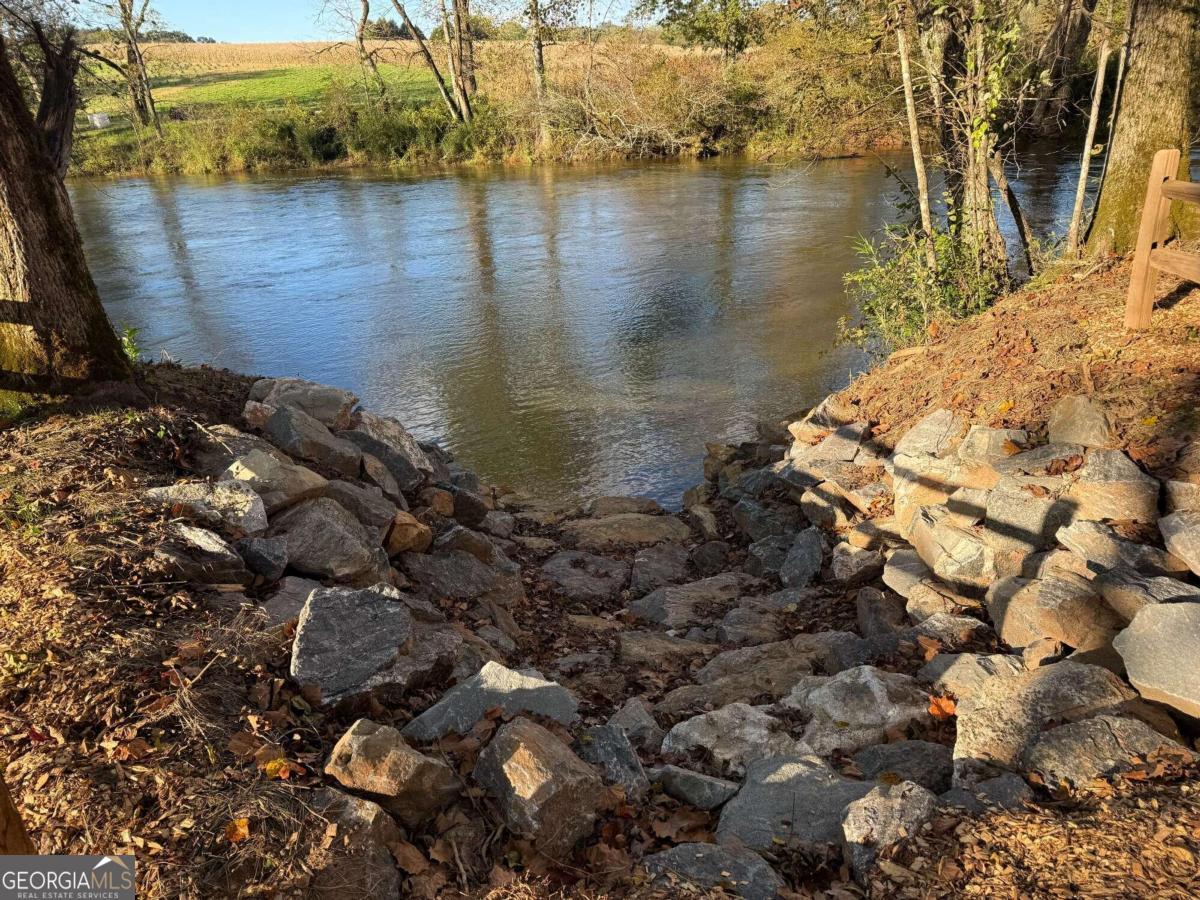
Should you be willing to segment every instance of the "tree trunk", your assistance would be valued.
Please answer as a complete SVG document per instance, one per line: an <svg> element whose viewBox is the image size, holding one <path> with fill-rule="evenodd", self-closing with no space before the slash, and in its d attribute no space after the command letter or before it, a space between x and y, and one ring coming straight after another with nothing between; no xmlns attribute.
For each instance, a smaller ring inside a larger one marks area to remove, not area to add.
<svg viewBox="0 0 1200 900"><path fill-rule="evenodd" d="M76 79L80 63L78 48L72 35L67 34L57 48L38 27L35 32L43 54L43 74L35 123L42 130L49 156L59 179L65 178L70 164L76 113L79 107L79 93Z"/></svg>
<svg viewBox="0 0 1200 900"><path fill-rule="evenodd" d="M463 121L463 117L451 94L426 42L420 35L406 11L405 7L397 0L392 0L392 4L417 45L424 60L435 80L435 84L446 106L457 121Z"/></svg>
<svg viewBox="0 0 1200 900"><path fill-rule="evenodd" d="M470 7L469 0L454 0L456 28L458 39L459 63L459 70L462 74L465 90L468 96L473 98L478 90L474 52L474 40L470 22Z"/></svg>
<svg viewBox="0 0 1200 900"><path fill-rule="evenodd" d="M0 855L36 855L37 852L25 829L19 813L2 778L0 778Z"/></svg>
<svg viewBox="0 0 1200 900"><path fill-rule="evenodd" d="M545 107L546 82L543 37L543 27L539 0L530 0L529 5L530 35L539 135L539 145L543 147L549 143L549 130Z"/></svg>
<svg viewBox="0 0 1200 900"><path fill-rule="evenodd" d="M1088 123L1071 217L1066 240L1066 252L1076 256L1079 248L1084 204L1098 121L1100 117L1100 108L1110 50L1108 38L1106 36L1100 48L1089 113Z"/></svg>
<svg viewBox="0 0 1200 900"><path fill-rule="evenodd" d="M23 393L61 393L89 381L127 378L131 372L106 315L88 269L67 196L8 61L0 37L0 388Z"/></svg>
<svg viewBox="0 0 1200 900"><path fill-rule="evenodd" d="M1177 148L1181 150L1180 176L1186 176L1193 125L1193 93L1196 84L1195 63L1196 32L1200 23L1191 0L1131 0L1136 3L1130 36L1126 72L1121 92L1120 109L1110 141L1109 155L1096 212L1088 237L1088 250L1094 254L1127 253L1134 248L1152 156L1160 149Z"/></svg>
<svg viewBox="0 0 1200 900"><path fill-rule="evenodd" d="M145 94L141 88L140 79L133 47L126 43L125 52L125 64L122 70L125 76L126 84L135 121L142 127L150 126L152 120L150 111L145 102Z"/></svg>
<svg viewBox="0 0 1200 900"><path fill-rule="evenodd" d="M931 272L937 272L937 259L933 239L933 227L927 176L923 156L911 74L904 10L901 6L896 31L896 37L902 77L918 197L918 201L925 246L926 263Z"/></svg>
<svg viewBox="0 0 1200 900"><path fill-rule="evenodd" d="M1032 229L1015 192L1005 173L1003 157L999 151L993 150L988 160L988 168L997 188L1008 207L1016 228L1023 258L1030 276L1034 276L1036 272L1032 253L1031 240Z"/></svg>
<svg viewBox="0 0 1200 900"><path fill-rule="evenodd" d="M463 121L469 123L472 118L470 99L465 87L455 42L455 35L451 27L449 12L445 0L441 0L442 24L447 46L447 61L458 107Z"/></svg>
<svg viewBox="0 0 1200 900"><path fill-rule="evenodd" d="M365 74L374 88L375 97L368 96L370 103L380 102L386 109L387 101L387 87L378 68L374 57L366 48L366 33L370 15L370 0L360 0L360 16L355 27L355 40L358 57Z"/></svg>
<svg viewBox="0 0 1200 900"><path fill-rule="evenodd" d="M1088 41L1097 0L1064 0L1034 65L1038 86L1033 109L1028 120L1028 126L1037 133L1049 134L1058 130L1060 118L1071 97L1072 79L1078 70L1080 59Z"/></svg>

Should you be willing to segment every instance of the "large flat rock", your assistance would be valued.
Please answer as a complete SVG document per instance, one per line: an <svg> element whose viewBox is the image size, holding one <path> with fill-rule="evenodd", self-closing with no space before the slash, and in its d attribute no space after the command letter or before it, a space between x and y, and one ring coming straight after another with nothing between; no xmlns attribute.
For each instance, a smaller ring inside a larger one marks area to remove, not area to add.
<svg viewBox="0 0 1200 900"><path fill-rule="evenodd" d="M578 719L578 702L571 692L557 683L509 669L497 662L488 662L472 677L451 689L436 703L406 725L402 732L406 738L419 741L432 741L451 733L465 734L488 710L499 707L510 717L525 712L544 716L568 726Z"/></svg>
<svg viewBox="0 0 1200 900"><path fill-rule="evenodd" d="M875 785L845 778L819 759L811 756L762 758L748 765L744 785L737 795L724 806L718 823L717 838L723 844L741 844L760 852L776 852L783 848L817 848L841 843L843 814L847 805L869 793Z"/></svg>
<svg viewBox="0 0 1200 900"><path fill-rule="evenodd" d="M596 519L589 518L570 521L561 525L561 533L565 542L581 550L592 552L643 547L665 542L681 542L687 539L690 533L688 526L675 517L634 513L624 513Z"/></svg>
<svg viewBox="0 0 1200 900"><path fill-rule="evenodd" d="M1139 611L1128 626L1112 642L1125 664L1129 679L1143 697L1169 705L1193 717L1200 717L1200 602L1179 602L1150 605Z"/></svg>

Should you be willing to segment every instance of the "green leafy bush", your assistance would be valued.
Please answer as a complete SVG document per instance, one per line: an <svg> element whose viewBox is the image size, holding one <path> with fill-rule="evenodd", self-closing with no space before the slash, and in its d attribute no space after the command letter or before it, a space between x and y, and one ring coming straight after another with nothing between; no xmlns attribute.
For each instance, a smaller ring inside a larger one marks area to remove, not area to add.
<svg viewBox="0 0 1200 900"><path fill-rule="evenodd" d="M1001 290L990 276L980 272L976 255L966 243L945 231L937 230L933 236L937 270L932 272L927 262L925 241L915 226L892 226L877 243L861 237L857 249L864 263L860 268L845 275L844 282L851 297L857 302L859 318L856 324L844 319L841 324L841 338L863 347L883 352L918 343L925 338L930 326L937 322L965 318L987 309Z"/></svg>

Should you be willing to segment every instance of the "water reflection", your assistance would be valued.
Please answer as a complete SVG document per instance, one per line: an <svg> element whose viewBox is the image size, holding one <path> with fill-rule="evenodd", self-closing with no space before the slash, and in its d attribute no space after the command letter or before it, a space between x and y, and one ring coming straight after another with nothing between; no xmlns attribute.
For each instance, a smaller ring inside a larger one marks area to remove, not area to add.
<svg viewBox="0 0 1200 900"><path fill-rule="evenodd" d="M200 178L72 184L72 193L93 270L115 324L140 327L142 345L186 362L208 362L250 372L298 375L351 387L373 408L397 415L420 435L441 440L487 478L554 494L636 491L673 502L697 478L704 440L744 437L758 417L789 414L842 384L864 363L854 350L833 347L838 319L849 313L840 277L855 264L855 235L875 231L891 216L896 190L879 159L833 161L793 168L748 165L734 161L413 176L365 173L302 177ZM1070 173L1050 163L1033 189L1040 221L1070 202ZM903 168L903 154L887 160Z"/></svg>

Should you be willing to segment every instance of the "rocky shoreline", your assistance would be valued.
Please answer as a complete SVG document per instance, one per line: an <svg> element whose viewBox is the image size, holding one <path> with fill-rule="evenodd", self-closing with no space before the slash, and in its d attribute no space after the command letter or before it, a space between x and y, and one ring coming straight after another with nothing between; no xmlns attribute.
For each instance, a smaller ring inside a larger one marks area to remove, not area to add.
<svg viewBox="0 0 1200 900"><path fill-rule="evenodd" d="M1119 448L1105 409L1085 396L1063 397L1050 412L1044 440L1023 430L986 428L948 410L933 410L901 435L878 434L835 394L797 421L760 426L756 441L707 447L703 481L685 493L680 515L642 498L603 497L579 504L551 503L483 483L436 446L416 441L398 421L363 410L349 392L296 379L262 379L248 393L243 428L206 428L189 464L200 478L148 490L144 499L168 511L173 535L155 554L174 577L212 587L291 638L290 680L310 705L346 722L323 767L326 785L312 800L338 827L338 843L313 870L316 895L401 894L416 865L398 849L455 830L455 844L475 859L456 862L486 882L497 826L544 867L595 869L619 856L648 887L677 893L686 884L748 897L775 897L803 886L803 866L842 866L868 887L877 861L951 808L979 813L1079 791L1133 768L1191 763L1200 701L1200 442L1187 447L1167 481L1149 476ZM682 819L667 850L639 837L636 810L665 796Z"/></svg>

